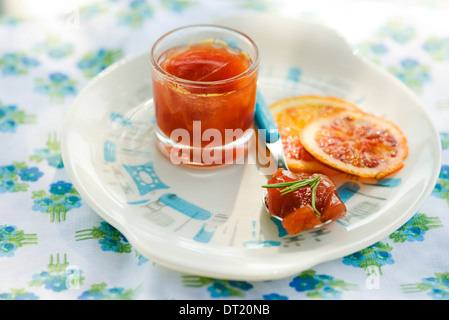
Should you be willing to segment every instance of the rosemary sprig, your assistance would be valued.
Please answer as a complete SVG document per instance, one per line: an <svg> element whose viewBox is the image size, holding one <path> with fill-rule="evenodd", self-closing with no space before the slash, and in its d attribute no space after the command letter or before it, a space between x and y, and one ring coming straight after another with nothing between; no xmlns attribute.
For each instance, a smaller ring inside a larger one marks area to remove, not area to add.
<svg viewBox="0 0 449 320"><path fill-rule="evenodd" d="M320 216L320 212L317 210L315 205L316 199L316 191L322 177L318 176L314 178L312 178L299 180L288 182L279 183L275 184L263 185L262 188L284 188L280 191L281 195L284 195L306 186L312 186L312 197L311 201L312 207L317 215Z"/></svg>

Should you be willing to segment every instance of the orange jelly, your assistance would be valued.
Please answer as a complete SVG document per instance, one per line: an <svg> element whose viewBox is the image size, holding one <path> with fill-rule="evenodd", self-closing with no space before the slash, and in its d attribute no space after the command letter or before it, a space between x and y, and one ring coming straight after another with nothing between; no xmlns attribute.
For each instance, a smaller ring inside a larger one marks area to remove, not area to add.
<svg viewBox="0 0 449 320"><path fill-rule="evenodd" d="M246 56L240 52L233 53L229 51L224 47L216 47L209 45L196 45L178 53L162 61L161 67L173 76L187 80L196 81L216 81L225 80L239 75L248 69L250 62Z"/></svg>
<svg viewBox="0 0 449 320"><path fill-rule="evenodd" d="M174 48L162 53L157 62L163 71L162 75L153 74L153 82L156 119L159 130L169 138L175 129L186 129L190 136L194 137L193 126L194 121L200 121L201 127L201 134L208 129L216 129L220 133L221 141L201 140L201 147L209 146L219 146L229 143L225 130L230 129L234 132L233 140L238 139L245 131L253 126L257 79L257 68L249 69L253 62L245 53L224 45L219 46L214 43L207 43L178 48ZM191 138L190 145L194 142Z"/></svg>

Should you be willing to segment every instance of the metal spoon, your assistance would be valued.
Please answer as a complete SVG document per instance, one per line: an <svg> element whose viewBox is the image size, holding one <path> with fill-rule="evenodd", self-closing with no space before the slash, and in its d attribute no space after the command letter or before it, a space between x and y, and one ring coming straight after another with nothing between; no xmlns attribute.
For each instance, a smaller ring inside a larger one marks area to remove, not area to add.
<svg viewBox="0 0 449 320"><path fill-rule="evenodd" d="M271 156L276 160L277 168L282 168L286 170L289 170L285 156L281 138L280 135L279 130L265 101L260 91L257 91L257 94L255 110L255 123L258 128L266 131L265 138L265 143L270 152ZM266 199L268 192L265 190L262 200L264 206L267 212L269 212L268 208L266 204ZM319 225L314 226L313 229L319 228L333 221L332 220L328 220L323 223ZM282 221L282 218L276 216L272 216L274 217Z"/></svg>

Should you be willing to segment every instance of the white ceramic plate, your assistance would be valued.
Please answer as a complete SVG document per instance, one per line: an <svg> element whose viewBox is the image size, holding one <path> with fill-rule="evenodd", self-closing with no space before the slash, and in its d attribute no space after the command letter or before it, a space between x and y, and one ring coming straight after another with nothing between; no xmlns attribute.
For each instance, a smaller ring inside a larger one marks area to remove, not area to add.
<svg viewBox="0 0 449 320"><path fill-rule="evenodd" d="M322 229L304 232L295 236L288 236L264 211L261 198L267 178L251 158L243 164L213 169L198 169L176 166L160 154L155 143L150 61L147 53L117 63L95 78L79 95L68 112L63 134L62 149L64 164L73 183L85 201L103 218L122 232L137 251L155 262L186 273L218 278L249 281L277 279L296 274L317 264L353 253L375 243L393 232L412 217L432 191L439 172L441 151L438 136L425 110L411 92L399 81L374 65L359 58L338 34L328 28L308 22L260 16L227 18L222 24L235 27L247 33L259 43L262 56L259 86L268 104L289 96L308 94L330 95L356 102L362 109L394 121L406 134L411 149L404 168L396 174L380 181L358 179L344 175L333 176L349 211L345 218Z"/></svg>

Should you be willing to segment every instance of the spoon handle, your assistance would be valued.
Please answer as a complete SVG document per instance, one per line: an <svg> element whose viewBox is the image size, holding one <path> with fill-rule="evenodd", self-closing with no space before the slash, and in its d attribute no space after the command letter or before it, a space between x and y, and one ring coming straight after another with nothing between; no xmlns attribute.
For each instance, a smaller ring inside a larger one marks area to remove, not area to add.
<svg viewBox="0 0 449 320"><path fill-rule="evenodd" d="M279 140L280 136L278 128L260 91L257 91L257 94L255 110L255 124L259 129L266 130L265 139L267 143L273 143Z"/></svg>
<svg viewBox="0 0 449 320"><path fill-rule="evenodd" d="M257 94L255 112L255 123L259 130L259 135L261 130L266 132L261 136L265 138L265 143L274 159L276 163L276 167L279 168L288 169L287 163L285 158L284 153L282 142L278 128L266 103L261 93L258 90Z"/></svg>

